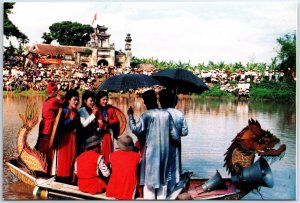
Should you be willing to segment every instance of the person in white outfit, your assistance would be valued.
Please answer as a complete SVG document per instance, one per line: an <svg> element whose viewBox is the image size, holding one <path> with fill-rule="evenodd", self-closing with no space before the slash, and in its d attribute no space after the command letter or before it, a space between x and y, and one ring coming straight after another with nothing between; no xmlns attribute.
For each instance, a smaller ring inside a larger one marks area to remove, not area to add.
<svg viewBox="0 0 300 203"><path fill-rule="evenodd" d="M181 136L187 136L188 134L188 125L183 113L179 110L174 108L177 104L178 99L177 95L173 93L170 89L162 89L159 93L159 101L162 109L166 109L170 114L174 122L179 138L179 140ZM168 163L169 169L168 167L167 189L167 195L170 195L174 189L176 185L180 180L180 174L182 173L181 150L181 139L179 142L180 144L170 142L169 151Z"/></svg>
<svg viewBox="0 0 300 203"><path fill-rule="evenodd" d="M83 152L84 150L86 140L90 137L94 135L97 135L97 125L98 127L96 116L98 109L95 104L95 94L91 91L86 90L83 94L82 97L82 103L81 107L78 111L78 113L80 117L81 128L79 131L77 138L77 156Z"/></svg>

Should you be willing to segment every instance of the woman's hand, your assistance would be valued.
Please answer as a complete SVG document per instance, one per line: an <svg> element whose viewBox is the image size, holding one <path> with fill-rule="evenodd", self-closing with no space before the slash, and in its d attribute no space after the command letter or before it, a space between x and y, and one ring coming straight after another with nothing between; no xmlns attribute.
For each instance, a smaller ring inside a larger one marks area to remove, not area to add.
<svg viewBox="0 0 300 203"><path fill-rule="evenodd" d="M93 113L96 117L97 111L98 113L98 108L95 106L93 106L92 111L92 115Z"/></svg>

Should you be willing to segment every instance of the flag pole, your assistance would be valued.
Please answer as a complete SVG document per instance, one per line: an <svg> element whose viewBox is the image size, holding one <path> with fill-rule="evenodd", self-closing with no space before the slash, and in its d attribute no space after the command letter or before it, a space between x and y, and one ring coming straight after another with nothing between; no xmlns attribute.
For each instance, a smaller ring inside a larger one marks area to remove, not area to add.
<svg viewBox="0 0 300 203"><path fill-rule="evenodd" d="M94 23L96 20L96 26L97 24L97 12L96 12L93 18L93 20L91 24L91 26L92 28Z"/></svg>

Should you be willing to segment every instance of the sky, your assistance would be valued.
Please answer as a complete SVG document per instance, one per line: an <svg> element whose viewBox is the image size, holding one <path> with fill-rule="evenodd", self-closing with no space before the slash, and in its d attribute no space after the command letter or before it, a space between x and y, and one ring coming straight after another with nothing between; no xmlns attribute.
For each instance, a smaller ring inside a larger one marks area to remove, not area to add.
<svg viewBox="0 0 300 203"><path fill-rule="evenodd" d="M65 21L78 22L82 24L91 24L95 13L97 13L97 24L108 27L107 33L111 34L110 43L114 43L117 50L124 50L126 33L130 33L132 38L132 55L141 58L153 58L166 61L189 62L193 65L200 63L206 64L210 61L217 63L222 61L226 63L242 62L244 65L248 62L265 63L269 64L276 55L279 47L276 39L296 30L297 26L297 2L289 1L271 1L257 2L253 1L233 2L222 1L216 2L123 2L92 2L88 3L80 2L47 2L17 2L14 7L13 14L8 15L10 19L30 40L30 44L43 42L41 37L44 32L49 32L49 28L53 23ZM3 44L7 44L6 39Z"/></svg>

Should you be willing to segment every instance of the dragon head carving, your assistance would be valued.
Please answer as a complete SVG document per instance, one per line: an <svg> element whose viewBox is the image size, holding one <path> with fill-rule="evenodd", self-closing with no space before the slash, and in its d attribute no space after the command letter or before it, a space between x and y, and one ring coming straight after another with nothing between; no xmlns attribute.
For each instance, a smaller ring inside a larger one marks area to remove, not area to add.
<svg viewBox="0 0 300 203"><path fill-rule="evenodd" d="M282 158L286 149L286 145L282 144L278 149L273 148L281 141L278 138L267 130L262 129L258 121L251 118L248 122L248 126L247 126L239 133L237 135L232 141L232 143L225 154L224 165L227 171L231 174L237 174L244 168L248 167L252 165L254 161L255 155L271 158L277 157Z"/></svg>

